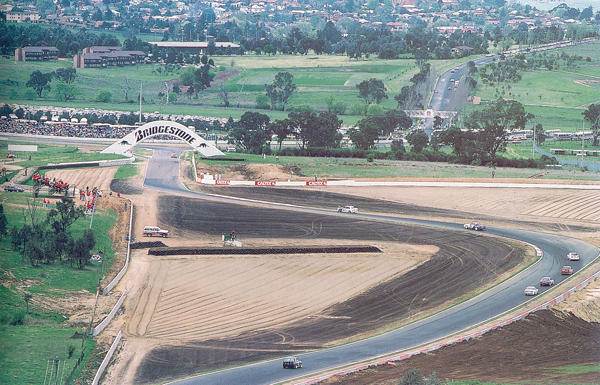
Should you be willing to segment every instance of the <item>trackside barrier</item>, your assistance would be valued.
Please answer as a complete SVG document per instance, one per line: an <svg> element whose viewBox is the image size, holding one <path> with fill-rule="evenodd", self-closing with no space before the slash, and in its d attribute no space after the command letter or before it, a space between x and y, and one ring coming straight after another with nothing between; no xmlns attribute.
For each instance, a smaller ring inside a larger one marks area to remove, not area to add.
<svg viewBox="0 0 600 385"><path fill-rule="evenodd" d="M317 377L289 383L295 385L308 385L317 383L335 376L340 376L360 371L370 367L383 365L393 361L401 361L407 359L416 354L424 354L441 348L446 346L465 341L481 336L487 332L523 319L530 314L556 304L563 301L572 294L583 289L597 278L600 278L600 270L572 288L556 297L533 309L514 317L473 333L457 337L451 340L429 347L411 350L394 356L390 356L365 364L362 363L355 366L345 368L338 371L325 374L321 374Z"/></svg>
<svg viewBox="0 0 600 385"><path fill-rule="evenodd" d="M284 181L240 181L216 179L212 175L202 178L196 177L196 183L205 184L229 186L239 185L240 186L266 186L270 187L309 186L326 186L369 187L379 186L396 187L459 187L494 188L529 188L534 187L542 189L564 189L587 190L600 190L600 185L554 185L550 184L520 183L469 182L412 182L390 181L361 181L349 180L327 181L296 181L292 180Z"/></svg>
<svg viewBox="0 0 600 385"><path fill-rule="evenodd" d="M114 317L124 301L126 297L128 291L124 291L124 292L119 299L107 317L101 322L93 329L93 335L94 337L98 335L110 322Z"/></svg>
<svg viewBox="0 0 600 385"><path fill-rule="evenodd" d="M117 335L105 357L102 362L93 380L92 385L98 385L101 377L108 364L114 353L122 336L121 329Z"/></svg>
<svg viewBox="0 0 600 385"><path fill-rule="evenodd" d="M130 158L110 160L97 161L89 162L79 162L61 163L57 164L49 163L45 166L41 166L40 169L59 168L84 167L105 167L123 165L127 164L131 164L135 161L135 157L130 157Z"/></svg>
<svg viewBox="0 0 600 385"><path fill-rule="evenodd" d="M122 278L126 272L129 264L131 247L130 241L128 241L132 239L131 233L132 229L133 209L133 204L130 198L126 198L129 202L130 210L130 218L128 236L126 261L123 267L120 271L115 277L103 290L103 295L107 295Z"/></svg>

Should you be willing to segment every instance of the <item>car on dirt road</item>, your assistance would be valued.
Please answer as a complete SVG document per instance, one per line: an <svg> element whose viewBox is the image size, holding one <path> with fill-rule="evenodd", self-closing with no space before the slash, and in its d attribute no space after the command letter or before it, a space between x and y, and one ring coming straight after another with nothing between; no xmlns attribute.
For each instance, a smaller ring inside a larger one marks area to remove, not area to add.
<svg viewBox="0 0 600 385"><path fill-rule="evenodd" d="M15 154L11 153L7 153L6 157L12 159L17 158L17 156Z"/></svg>
<svg viewBox="0 0 600 385"><path fill-rule="evenodd" d="M569 252L567 255L567 259L570 261L579 261L580 259L578 253L574 252Z"/></svg>
<svg viewBox="0 0 600 385"><path fill-rule="evenodd" d="M17 186L11 185L10 186L6 186L4 187L4 191L9 192L22 192L26 191L22 188Z"/></svg>
<svg viewBox="0 0 600 385"><path fill-rule="evenodd" d="M554 279L553 279L550 277L542 277L542 279L540 281L540 286L551 286L555 284Z"/></svg>
<svg viewBox="0 0 600 385"><path fill-rule="evenodd" d="M356 207L352 206L346 206L342 207L338 207L337 210L338 212L347 213L357 213L358 211L358 209Z"/></svg>
<svg viewBox="0 0 600 385"><path fill-rule="evenodd" d="M465 229L469 229L478 231L482 231L485 230L486 227L478 222L472 222L468 224L464 224L463 226Z"/></svg>
<svg viewBox="0 0 600 385"><path fill-rule="evenodd" d="M161 229L157 226L145 226L143 230L143 235L146 236L158 236L167 237L170 231Z"/></svg>
<svg viewBox="0 0 600 385"><path fill-rule="evenodd" d="M527 286L524 292L525 295L529 295L534 296L538 294L538 289L534 286Z"/></svg>
<svg viewBox="0 0 600 385"><path fill-rule="evenodd" d="M571 266L567 265L566 265L562 267L561 272L562 275L569 275L573 274L573 268Z"/></svg>
<svg viewBox="0 0 600 385"><path fill-rule="evenodd" d="M302 368L302 361L300 360L296 357L288 357L283 360L283 368L285 369L289 368L293 369Z"/></svg>

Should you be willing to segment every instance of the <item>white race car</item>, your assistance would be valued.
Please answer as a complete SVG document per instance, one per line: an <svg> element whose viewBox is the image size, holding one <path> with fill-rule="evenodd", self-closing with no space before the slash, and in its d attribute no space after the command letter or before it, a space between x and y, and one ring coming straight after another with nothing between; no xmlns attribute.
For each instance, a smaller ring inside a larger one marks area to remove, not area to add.
<svg viewBox="0 0 600 385"><path fill-rule="evenodd" d="M482 231L485 230L486 227L483 225L477 222L470 222L472 223L465 224L462 226L466 229L469 229L478 231Z"/></svg>
<svg viewBox="0 0 600 385"><path fill-rule="evenodd" d="M338 212L349 213L357 213L358 211L358 209L353 206L345 206L343 207L338 207L337 210Z"/></svg>
<svg viewBox="0 0 600 385"><path fill-rule="evenodd" d="M524 294L530 296L534 296L538 294L538 289L534 286L527 286L524 292Z"/></svg>
<svg viewBox="0 0 600 385"><path fill-rule="evenodd" d="M579 261L580 259L578 253L574 252L569 252L567 255L567 259L570 261Z"/></svg>

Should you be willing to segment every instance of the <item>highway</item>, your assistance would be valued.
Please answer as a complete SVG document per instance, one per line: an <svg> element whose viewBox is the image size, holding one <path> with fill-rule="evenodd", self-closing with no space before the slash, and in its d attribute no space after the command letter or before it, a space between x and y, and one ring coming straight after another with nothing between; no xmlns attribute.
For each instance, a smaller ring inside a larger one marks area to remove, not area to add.
<svg viewBox="0 0 600 385"><path fill-rule="evenodd" d="M305 368L298 370L283 370L281 359L266 361L171 382L178 385L221 384L269 384L290 380L297 376L307 375L392 353L427 343L452 334L487 320L523 304L532 298L524 296L523 289L530 284L539 287L539 279L543 276L552 276L558 284L568 277L560 275L560 268L566 264L571 264L576 272L595 259L599 253L598 248L580 240L547 234L501 228L487 228L485 233L525 242L535 245L542 250L543 256L539 261L520 273L474 298L437 314L384 334L337 347L299 355ZM220 196L209 195L186 190L178 176L179 169L177 159L170 158L175 149L162 150L155 146L154 155L149 162L145 179L145 187L167 193L203 199L214 199L227 201L234 205L242 203L239 199ZM421 219L409 219L392 216L369 214L355 214L357 219L379 220L463 231L473 231L463 229L462 224L430 221ZM344 215L331 210L290 206L288 209L297 211L299 216L303 212L310 212L325 215ZM578 251L582 261L567 263L566 254L571 251ZM262 209L273 205L267 202L256 203ZM540 293L547 291L548 287L540 288Z"/></svg>

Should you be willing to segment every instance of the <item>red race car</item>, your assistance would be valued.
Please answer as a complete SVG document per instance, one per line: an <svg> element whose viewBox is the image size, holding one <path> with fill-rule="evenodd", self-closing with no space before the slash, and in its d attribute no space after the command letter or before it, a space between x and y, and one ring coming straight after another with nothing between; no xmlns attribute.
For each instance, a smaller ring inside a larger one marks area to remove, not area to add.
<svg viewBox="0 0 600 385"><path fill-rule="evenodd" d="M562 267L561 272L562 275L569 275L573 274L573 268L570 266L566 265Z"/></svg>

